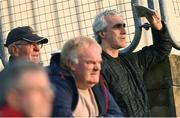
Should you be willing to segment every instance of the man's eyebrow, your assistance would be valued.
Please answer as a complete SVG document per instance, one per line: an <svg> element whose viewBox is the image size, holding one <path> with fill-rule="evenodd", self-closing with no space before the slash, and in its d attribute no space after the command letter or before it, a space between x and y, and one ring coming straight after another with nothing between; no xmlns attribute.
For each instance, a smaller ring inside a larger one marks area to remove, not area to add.
<svg viewBox="0 0 180 118"><path fill-rule="evenodd" d="M126 26L126 24L124 23L118 23L114 25L113 28L125 28Z"/></svg>

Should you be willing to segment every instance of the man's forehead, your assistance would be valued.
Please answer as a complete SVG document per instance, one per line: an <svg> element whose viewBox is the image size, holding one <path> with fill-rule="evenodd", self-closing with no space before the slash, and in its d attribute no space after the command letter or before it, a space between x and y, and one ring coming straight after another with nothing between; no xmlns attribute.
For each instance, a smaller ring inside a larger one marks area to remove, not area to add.
<svg viewBox="0 0 180 118"><path fill-rule="evenodd" d="M105 18L107 22L114 24L124 23L124 20L122 16L106 16Z"/></svg>
<svg viewBox="0 0 180 118"><path fill-rule="evenodd" d="M118 15L114 16L105 16L104 18L107 20L116 20L114 19L118 20L122 20L120 21L124 20L124 19L122 15Z"/></svg>
<svg viewBox="0 0 180 118"><path fill-rule="evenodd" d="M41 70L36 71L38 70L29 70L27 71L26 71L23 73L21 75L20 83L25 85L25 86L29 85L33 84L32 85L38 82L43 84L44 81L45 83L48 78L47 74L43 71ZM38 79L37 81L36 79L37 77ZM36 78L35 77L36 75Z"/></svg>
<svg viewBox="0 0 180 118"><path fill-rule="evenodd" d="M15 41L15 43L21 43L26 42L28 41L22 40L18 40L20 41Z"/></svg>
<svg viewBox="0 0 180 118"><path fill-rule="evenodd" d="M96 60L100 61L99 60L101 61L102 59L101 54L96 53L98 54L94 55L89 54L91 55L83 53L82 55L79 55L79 59L82 61L98 61Z"/></svg>

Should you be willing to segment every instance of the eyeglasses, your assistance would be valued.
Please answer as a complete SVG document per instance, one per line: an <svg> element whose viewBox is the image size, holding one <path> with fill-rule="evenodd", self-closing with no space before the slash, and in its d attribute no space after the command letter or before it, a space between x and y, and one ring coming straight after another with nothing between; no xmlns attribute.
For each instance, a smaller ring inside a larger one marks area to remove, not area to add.
<svg viewBox="0 0 180 118"><path fill-rule="evenodd" d="M39 43L26 42L22 42L24 43L15 43L15 45L28 45L32 47L37 47L38 46L40 48L44 47L43 46L43 44Z"/></svg>
<svg viewBox="0 0 180 118"><path fill-rule="evenodd" d="M114 28L121 29L126 27L126 24L124 23L120 23L116 24L112 27Z"/></svg>

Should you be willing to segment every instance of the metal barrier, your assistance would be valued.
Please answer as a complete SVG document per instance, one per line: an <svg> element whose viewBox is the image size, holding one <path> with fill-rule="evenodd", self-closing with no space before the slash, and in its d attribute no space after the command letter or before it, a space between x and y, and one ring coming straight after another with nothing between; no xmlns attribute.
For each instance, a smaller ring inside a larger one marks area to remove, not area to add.
<svg viewBox="0 0 180 118"><path fill-rule="evenodd" d="M121 52L128 52L133 50L136 46L128 46L131 44L138 44L138 42L134 42L134 34L137 39L141 38L135 30L139 29L139 23L134 23L133 17L135 12L132 12L132 7L131 3L135 0L118 0L120 1L114 0L0 0L0 11L1 15L0 22L1 33L0 31L1 43L1 54L4 66L6 62L3 60L7 60L8 56L7 50L3 45L6 39L8 32L13 28L18 26L29 25L33 27L37 32L38 34L48 38L50 42L42 48L41 53L41 60L45 66L49 64L50 57L52 52L55 51L60 50L65 41L69 39L79 35L83 35L93 37L92 26L92 22L96 14L107 9L116 9L120 11L124 15L125 21L127 25L127 40L128 48ZM136 17L135 21L139 21Z"/></svg>
<svg viewBox="0 0 180 118"><path fill-rule="evenodd" d="M7 65L7 61L4 49L3 41L4 43L3 38L2 32L3 34L2 29L0 26L0 58L2 62L2 63L5 67ZM0 17L0 24L1 26L2 22L1 20L2 20ZM1 11L1 6L0 9L0 14L2 14Z"/></svg>
<svg viewBox="0 0 180 118"><path fill-rule="evenodd" d="M134 19L135 27L135 34L133 39L130 45L125 48L126 49L121 50L121 52L122 54L131 53L137 46L140 40L142 31L142 29L141 25L142 27L141 20L137 15L135 12L135 10L133 6L133 4L138 4L138 0L131 0L131 5Z"/></svg>
<svg viewBox="0 0 180 118"><path fill-rule="evenodd" d="M179 50L180 50L180 32L179 34L180 28L180 1L176 0L159 0L159 3L162 17L165 22L166 22L168 30L170 34L171 38L173 42L173 47ZM179 20L179 24L178 22Z"/></svg>
<svg viewBox="0 0 180 118"><path fill-rule="evenodd" d="M132 52L138 44L140 40L142 29L141 19L137 17L134 11L133 4L138 2L140 0L79 0L0 0L0 16L1 14L0 21L0 56L4 66L6 64L8 56L7 49L3 45L6 39L8 33L12 28L25 25L30 25L36 30L38 34L48 38L50 42L42 48L41 53L41 60L45 65L49 65L50 56L53 51L57 51L61 49L65 41L71 38L81 35L93 37L92 26L92 22L96 14L107 9L116 9L120 11L124 15L125 21L127 25L127 47L120 52L124 54ZM166 8L163 8L165 1L167 2L167 0L160 0L161 4L161 11L165 13ZM172 33L172 39L176 39ZM178 49L179 47L177 44L176 46ZM168 21L166 16L167 23Z"/></svg>

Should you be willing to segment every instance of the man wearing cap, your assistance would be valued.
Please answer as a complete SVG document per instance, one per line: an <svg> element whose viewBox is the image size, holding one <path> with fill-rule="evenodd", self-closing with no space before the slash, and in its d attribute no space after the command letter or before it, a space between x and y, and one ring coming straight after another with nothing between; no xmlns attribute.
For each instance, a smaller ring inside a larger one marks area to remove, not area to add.
<svg viewBox="0 0 180 118"><path fill-rule="evenodd" d="M30 26L21 26L23 27L18 27L11 30L8 35L5 46L8 48L8 51L10 55L9 62L10 65L14 60L20 59L23 59L28 60L35 63L40 63L40 49L44 43L45 44L48 43L48 39L37 35Z"/></svg>

